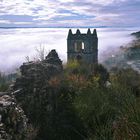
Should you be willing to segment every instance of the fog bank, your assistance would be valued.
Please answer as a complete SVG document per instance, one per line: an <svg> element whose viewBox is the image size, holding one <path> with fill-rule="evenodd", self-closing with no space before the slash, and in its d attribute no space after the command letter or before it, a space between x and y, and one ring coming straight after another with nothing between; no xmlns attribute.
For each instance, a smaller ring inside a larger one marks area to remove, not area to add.
<svg viewBox="0 0 140 140"><path fill-rule="evenodd" d="M56 28L52 29L44 28L34 28L24 29L19 28L21 29L0 29L0 71L5 72L9 72L20 66L22 63L26 61L24 57L29 56L31 61L32 60L36 57L36 53L35 48L40 46L40 45L45 47L46 51L48 52L52 49L56 49L60 57L63 61L64 62L66 62L67 54L67 38L68 30L70 29L63 28L65 29ZM101 62L109 56L107 55L112 55L117 51L119 47L128 43L133 39L130 35L133 32L138 31L135 29L124 29L122 30L121 28L117 29L107 29L101 28L97 30L99 41L99 47L98 45L99 53L99 61ZM82 33L86 33L88 29L80 29ZM75 33L77 29L72 29L73 33Z"/></svg>

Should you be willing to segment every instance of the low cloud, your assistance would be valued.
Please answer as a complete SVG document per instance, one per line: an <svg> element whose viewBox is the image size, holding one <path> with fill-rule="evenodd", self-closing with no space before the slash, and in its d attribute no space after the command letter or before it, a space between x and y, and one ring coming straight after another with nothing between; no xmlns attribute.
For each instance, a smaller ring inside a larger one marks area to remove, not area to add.
<svg viewBox="0 0 140 140"><path fill-rule="evenodd" d="M32 60L36 57L36 53L35 48L40 46L40 45L45 47L46 51L47 52L48 52L52 49L56 49L61 59L65 62L67 61L67 37L68 29L57 29L59 28L52 29L43 28L39 29L9 29L1 30L0 33L1 40L0 41L1 48L0 55L0 71L2 71L9 72L14 70L19 67L22 63L26 61L24 57L29 56L31 61ZM124 31L112 29L111 30L107 29L97 29L98 33L99 41L99 60L102 61L109 54L108 50L114 50L111 52L113 56L113 54L117 48L118 48L125 43L126 43L130 42L132 38L128 35L134 30L130 29L130 30L127 29ZM80 29L82 33L86 33L88 29ZM75 33L77 29L72 29L72 32Z"/></svg>

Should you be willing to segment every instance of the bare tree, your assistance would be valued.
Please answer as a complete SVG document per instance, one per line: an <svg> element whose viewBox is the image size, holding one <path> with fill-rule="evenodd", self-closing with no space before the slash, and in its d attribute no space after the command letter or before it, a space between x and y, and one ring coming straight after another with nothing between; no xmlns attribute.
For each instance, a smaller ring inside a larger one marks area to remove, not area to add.
<svg viewBox="0 0 140 140"><path fill-rule="evenodd" d="M35 48L35 49L37 53L37 58L41 61L45 59L46 52L45 47L45 45L41 44L40 45L40 46Z"/></svg>
<svg viewBox="0 0 140 140"><path fill-rule="evenodd" d="M45 45L44 44L40 44L40 45L35 47L35 51L36 53L32 56L31 57L27 56L25 58L26 62L35 61L36 62L37 61L41 61L45 59L45 54L46 56L47 52L45 48Z"/></svg>
<svg viewBox="0 0 140 140"><path fill-rule="evenodd" d="M30 60L29 56L26 56L25 59L28 63Z"/></svg>

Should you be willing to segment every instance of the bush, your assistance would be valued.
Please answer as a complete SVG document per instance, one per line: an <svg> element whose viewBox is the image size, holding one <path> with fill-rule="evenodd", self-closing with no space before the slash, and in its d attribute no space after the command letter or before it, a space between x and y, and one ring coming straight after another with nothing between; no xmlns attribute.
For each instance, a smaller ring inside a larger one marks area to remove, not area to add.
<svg viewBox="0 0 140 140"><path fill-rule="evenodd" d="M9 81L7 79L6 75L2 74L1 72L0 74L0 92L4 92L8 90L9 86Z"/></svg>
<svg viewBox="0 0 140 140"><path fill-rule="evenodd" d="M134 96L134 93L133 84L129 83L128 78L133 79L133 78L140 84L140 80L134 78L136 74L138 76L133 70L127 69L129 70L123 70L123 74L119 72L118 73L111 76L111 87L107 88L100 85L96 84L96 81L90 81L92 86L89 86L89 85L85 88L79 89L78 93L74 101L74 104L77 111L85 126L88 133L88 139L97 140L125 140L123 139L131 140L140 139L140 124L140 110L139 105L140 105L138 97ZM130 75L128 77L128 71Z"/></svg>
<svg viewBox="0 0 140 140"><path fill-rule="evenodd" d="M124 70L119 71L113 74L109 74L105 68L101 65L88 65L77 61L73 61L66 65L64 72L48 79L44 77L40 78L38 83L37 88L34 88L34 80L30 81L29 82L29 78L25 83L26 83L22 89L26 95L20 96L19 97L22 105L31 122L35 128L38 128L37 140L87 140L140 140L140 103L139 101L140 99L137 93L139 93L140 81L139 74L134 71L130 69ZM109 87L105 86L106 80L109 80L111 84Z"/></svg>

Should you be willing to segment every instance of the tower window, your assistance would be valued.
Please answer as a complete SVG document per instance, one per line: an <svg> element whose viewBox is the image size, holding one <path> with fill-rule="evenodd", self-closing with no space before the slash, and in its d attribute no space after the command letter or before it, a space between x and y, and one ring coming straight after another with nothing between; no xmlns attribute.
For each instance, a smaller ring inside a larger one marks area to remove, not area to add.
<svg viewBox="0 0 140 140"><path fill-rule="evenodd" d="M74 47L76 52L80 52L84 50L85 48L84 42L80 41L76 41L78 42L75 42Z"/></svg>
<svg viewBox="0 0 140 140"><path fill-rule="evenodd" d="M86 49L85 48L83 41L82 44L82 50Z"/></svg>

